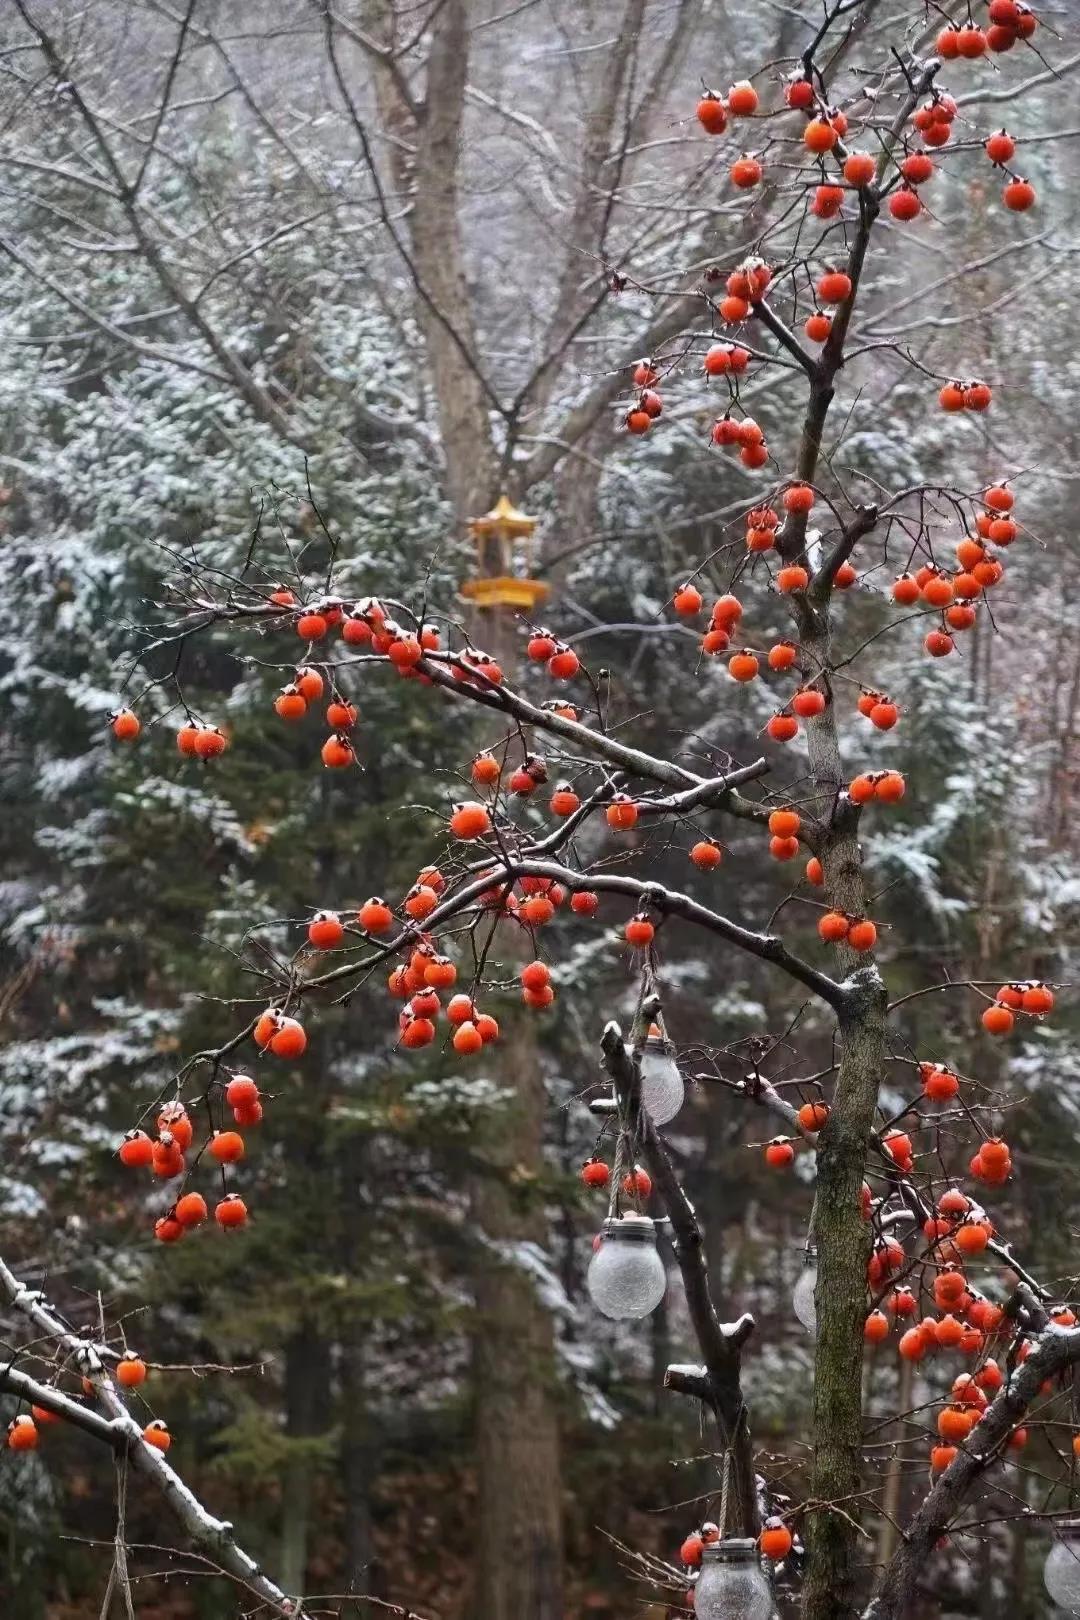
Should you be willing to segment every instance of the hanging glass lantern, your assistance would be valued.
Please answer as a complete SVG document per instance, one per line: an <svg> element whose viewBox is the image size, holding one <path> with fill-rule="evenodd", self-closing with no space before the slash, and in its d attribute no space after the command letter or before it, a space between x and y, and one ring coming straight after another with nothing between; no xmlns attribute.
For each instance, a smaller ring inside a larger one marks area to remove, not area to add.
<svg viewBox="0 0 1080 1620"><path fill-rule="evenodd" d="M694 1590L694 1620L771 1620L773 1603L770 1585L762 1570L754 1539L732 1538L705 1545L702 1555L701 1571Z"/></svg>
<svg viewBox="0 0 1080 1620"><path fill-rule="evenodd" d="M601 1240L590 1262L586 1281L591 1298L601 1313L613 1319L640 1319L652 1312L662 1300L666 1289L666 1272L656 1247L655 1224L649 1217L628 1213L620 1218L604 1220L600 1235Z"/></svg>
<svg viewBox="0 0 1080 1620"><path fill-rule="evenodd" d="M811 1335L816 1336L817 1324L815 1296L817 1281L817 1247L811 1244L807 1244L804 1255L804 1263L792 1295L792 1307L797 1318Z"/></svg>
<svg viewBox="0 0 1080 1620"><path fill-rule="evenodd" d="M1044 1581L1046 1589L1053 1601L1069 1616L1080 1616L1080 1520L1070 1520L1057 1525L1054 1532L1055 1538L1044 1564Z"/></svg>
<svg viewBox="0 0 1080 1620"><path fill-rule="evenodd" d="M682 1107L685 1099L685 1086L675 1058L675 1048L661 1035L650 1032L641 1051L641 1098L643 1106L656 1126L662 1126L674 1119Z"/></svg>

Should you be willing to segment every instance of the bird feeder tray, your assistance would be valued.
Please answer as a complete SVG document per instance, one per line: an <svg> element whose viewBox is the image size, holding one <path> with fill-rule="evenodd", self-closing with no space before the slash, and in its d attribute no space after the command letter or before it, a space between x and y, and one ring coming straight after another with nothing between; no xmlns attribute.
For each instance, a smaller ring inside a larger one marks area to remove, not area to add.
<svg viewBox="0 0 1080 1620"><path fill-rule="evenodd" d="M462 583L459 594L480 609L508 608L529 613L550 595L550 585L532 578L532 539L539 520L515 507L504 493L491 510L471 520L467 526L476 548L476 567L474 575Z"/></svg>
<svg viewBox="0 0 1080 1620"><path fill-rule="evenodd" d="M479 608L509 607L530 612L550 595L550 585L543 581L506 575L469 578L460 585L460 593L462 597L472 602Z"/></svg>

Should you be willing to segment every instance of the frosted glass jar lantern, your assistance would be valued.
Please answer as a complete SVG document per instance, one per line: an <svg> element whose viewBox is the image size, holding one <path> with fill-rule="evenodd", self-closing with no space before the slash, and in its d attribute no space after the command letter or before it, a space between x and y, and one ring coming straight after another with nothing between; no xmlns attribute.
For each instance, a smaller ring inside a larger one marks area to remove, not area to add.
<svg viewBox="0 0 1080 1620"><path fill-rule="evenodd" d="M684 1082L675 1059L674 1046L661 1036L650 1034L645 1041L641 1054L641 1102L653 1122L658 1127L667 1124L678 1114L685 1100Z"/></svg>
<svg viewBox="0 0 1080 1620"><path fill-rule="evenodd" d="M600 1242L589 1265L586 1281L593 1302L601 1313L612 1319L640 1319L652 1312L662 1300L666 1289L665 1268L656 1247L655 1226L649 1217L628 1213L620 1218L609 1218L603 1222Z"/></svg>
<svg viewBox="0 0 1080 1620"><path fill-rule="evenodd" d="M1054 1540L1044 1565L1044 1581L1047 1591L1055 1603L1069 1616L1080 1617L1080 1520L1064 1521L1054 1529Z"/></svg>
<svg viewBox="0 0 1080 1620"><path fill-rule="evenodd" d="M817 1325L815 1296L817 1281L817 1248L812 1245L806 1245L804 1263L792 1294L792 1306L796 1317L812 1336L816 1336Z"/></svg>
<svg viewBox="0 0 1080 1620"><path fill-rule="evenodd" d="M732 1538L706 1545L702 1555L701 1572L694 1589L694 1620L771 1620L773 1605L771 1589L761 1567L756 1542L752 1539Z"/></svg>

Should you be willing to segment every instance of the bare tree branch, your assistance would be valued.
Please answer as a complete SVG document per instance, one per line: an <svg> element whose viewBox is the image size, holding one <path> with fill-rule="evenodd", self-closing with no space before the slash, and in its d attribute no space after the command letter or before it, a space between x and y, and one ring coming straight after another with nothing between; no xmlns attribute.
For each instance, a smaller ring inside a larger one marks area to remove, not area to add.
<svg viewBox="0 0 1080 1620"><path fill-rule="evenodd" d="M761 1525L747 1409L741 1389L741 1349L755 1327L752 1316L742 1317L735 1332L724 1330L711 1297L701 1228L653 1123L640 1104L640 1071L638 1062L624 1043L618 1023L610 1022L603 1032L600 1049L625 1117L634 1120L642 1158L672 1224L675 1253L683 1281L688 1312L703 1360L703 1377L695 1386L667 1375L667 1386L698 1396L712 1411L720 1430L723 1448L731 1453L740 1532L745 1535L756 1535Z"/></svg>
<svg viewBox="0 0 1080 1620"><path fill-rule="evenodd" d="M103 1346L71 1329L47 1303L43 1294L23 1286L5 1262L0 1258L0 1285L9 1304L64 1353L75 1369L93 1385L97 1399L109 1415L110 1421L99 1420L100 1427L95 1431L84 1421L79 1426L118 1449L125 1449L133 1465L154 1482L194 1545L212 1556L222 1570L246 1589L270 1613L284 1620L303 1620L307 1612L299 1598L289 1596L262 1572L256 1561L237 1544L231 1524L211 1516L167 1461L163 1453L143 1439L142 1428L129 1411L107 1371ZM72 1416L56 1392L45 1389L40 1403L64 1417Z"/></svg>

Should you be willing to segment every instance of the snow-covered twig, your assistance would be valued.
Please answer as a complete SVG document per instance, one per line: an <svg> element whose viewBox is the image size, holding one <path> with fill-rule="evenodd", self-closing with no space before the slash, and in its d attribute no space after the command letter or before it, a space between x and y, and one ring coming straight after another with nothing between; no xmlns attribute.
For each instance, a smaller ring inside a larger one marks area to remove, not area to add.
<svg viewBox="0 0 1080 1620"><path fill-rule="evenodd" d="M289 1596L271 1580L236 1540L231 1523L211 1515L159 1450L144 1440L142 1428L130 1412L106 1368L104 1347L70 1328L56 1310L48 1304L43 1293L24 1286L0 1258L0 1285L9 1304L43 1336L63 1351L79 1374L93 1386L96 1398L109 1417L105 1420L52 1387L38 1384L11 1366L0 1374L0 1385L69 1420L128 1456L133 1465L154 1482L195 1547L211 1555L219 1568L257 1598L266 1612L286 1620L304 1620L306 1611L300 1599Z"/></svg>

